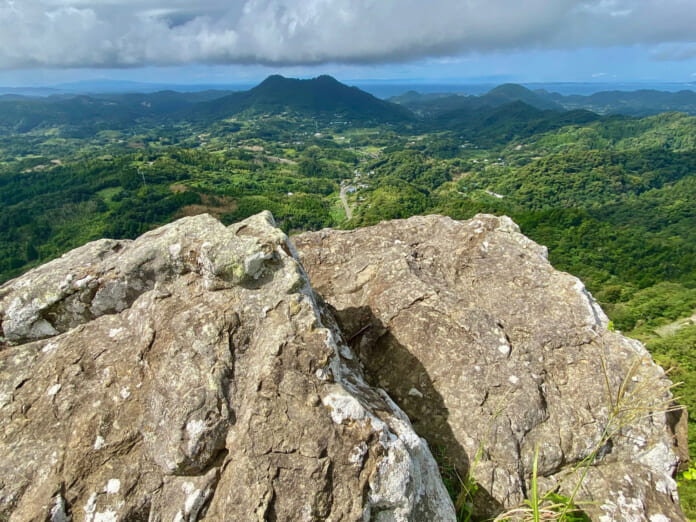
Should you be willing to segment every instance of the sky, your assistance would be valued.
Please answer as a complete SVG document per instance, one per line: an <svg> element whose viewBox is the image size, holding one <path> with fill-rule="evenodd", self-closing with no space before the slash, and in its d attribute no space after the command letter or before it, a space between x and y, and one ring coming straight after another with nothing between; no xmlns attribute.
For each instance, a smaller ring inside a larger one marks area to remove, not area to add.
<svg viewBox="0 0 696 522"><path fill-rule="evenodd" d="M156 0L0 0L0 85L48 85L98 78L171 83L251 83L275 73L304 78L328 73L345 80L395 80L491 82L696 82L696 0Z"/></svg>

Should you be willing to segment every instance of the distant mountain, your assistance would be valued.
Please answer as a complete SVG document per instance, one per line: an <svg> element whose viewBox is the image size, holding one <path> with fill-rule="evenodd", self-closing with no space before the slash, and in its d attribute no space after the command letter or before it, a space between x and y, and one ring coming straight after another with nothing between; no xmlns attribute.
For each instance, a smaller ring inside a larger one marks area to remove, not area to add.
<svg viewBox="0 0 696 522"><path fill-rule="evenodd" d="M421 94L414 91L410 91L400 96L394 97L388 100L402 105L422 116L435 116L456 110L468 109L473 110L487 107L491 108L503 106L515 102L520 102L540 110L564 110L563 106L557 103L548 96L543 96L520 85L514 84L503 84L479 96L467 96L454 94L438 93Z"/></svg>
<svg viewBox="0 0 696 522"><path fill-rule="evenodd" d="M89 96L61 94L44 97L23 97L15 95L5 95L0 98L0 131L25 132L41 126L65 125L78 129L118 128L129 125L140 119L159 119L177 114L197 104L230 95L230 91L209 91L189 93L179 93L171 91L165 91L154 93L106 94Z"/></svg>
<svg viewBox="0 0 696 522"><path fill-rule="evenodd" d="M396 122L406 121L413 118L413 114L408 110L400 106L377 98L355 87L350 87L329 76L322 76L307 80L285 78L279 75L272 75L257 86L247 91L235 93L213 101L199 104L191 109L191 114L204 118L222 118L241 113L275 113L290 112L308 116L351 121Z"/></svg>
<svg viewBox="0 0 696 522"><path fill-rule="evenodd" d="M599 114L620 114L636 116L645 116L674 111L696 115L696 92L689 90L684 90L677 92L671 92L652 90L638 90L629 92L621 91L603 91L588 96L576 95L564 96L560 94L537 91L538 95L567 109L576 109L580 108L590 110Z"/></svg>
<svg viewBox="0 0 696 522"><path fill-rule="evenodd" d="M481 102L492 106L499 106L514 102L520 101L528 105L541 110L563 110L563 107L557 103L530 90L520 85L514 84L503 84L493 89L486 94L479 97Z"/></svg>
<svg viewBox="0 0 696 522"><path fill-rule="evenodd" d="M10 87L0 86L0 94L5 95L16 95L28 97L45 97L61 93L63 91L50 87Z"/></svg>
<svg viewBox="0 0 696 522"><path fill-rule="evenodd" d="M426 94L410 91L402 95L390 98L390 101L404 106L420 116L435 117L452 111L467 109L472 110L483 107L498 107L518 101L540 110L588 110L602 115L615 114L634 116L645 116L674 111L696 115L696 92L689 90L683 90L676 92L643 89L634 91L603 91L588 95L565 95L541 89L533 91L523 86L514 84L503 84L480 96L466 96L449 93Z"/></svg>
<svg viewBox="0 0 696 522"><path fill-rule="evenodd" d="M144 92L154 92L166 90L167 86L163 84L155 84L144 82L121 80L95 79L91 80L83 80L63 83L55 85L55 89L68 93L82 94L109 93L113 94L117 93Z"/></svg>
<svg viewBox="0 0 696 522"><path fill-rule="evenodd" d="M211 90L196 92L177 92L169 90L152 93L135 93L115 94L93 95L97 98L111 101L128 106L137 106L146 113L161 115L176 113L197 104L222 98L233 94L233 91L225 90Z"/></svg>
<svg viewBox="0 0 696 522"><path fill-rule="evenodd" d="M394 81L387 81L365 80L357 79L350 82L351 85L354 85L367 92L381 99L388 99L393 97L397 97L408 91L416 92L422 94L451 94L455 93L459 94L478 95L484 94L500 83L437 83L439 80L432 80L436 83L425 82L421 80L410 82L404 80Z"/></svg>
<svg viewBox="0 0 696 522"><path fill-rule="evenodd" d="M0 94L0 101L19 101L28 99L28 97L24 95L16 94Z"/></svg>
<svg viewBox="0 0 696 522"><path fill-rule="evenodd" d="M388 98L390 102L405 105L433 102L445 98L463 98L460 95L444 92L422 93L414 90L410 90L402 94Z"/></svg>
<svg viewBox="0 0 696 522"><path fill-rule="evenodd" d="M69 94L89 94L93 95L102 94L147 93L155 93L165 91L174 91L180 93L196 93L206 91L237 91L247 89L253 85L247 83L231 84L188 84L154 83L121 80L96 79L57 84L52 89Z"/></svg>
<svg viewBox="0 0 696 522"><path fill-rule="evenodd" d="M479 97L445 93L432 94L434 93L423 94L412 90L402 95L390 98L389 101L396 104L402 105L421 117L432 117L455 110L462 109L473 109L482 105L479 102Z"/></svg>

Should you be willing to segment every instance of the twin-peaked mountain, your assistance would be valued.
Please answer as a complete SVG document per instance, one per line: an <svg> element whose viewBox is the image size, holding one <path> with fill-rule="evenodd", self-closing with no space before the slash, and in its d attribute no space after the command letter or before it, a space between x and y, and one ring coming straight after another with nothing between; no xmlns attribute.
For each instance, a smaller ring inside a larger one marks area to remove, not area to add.
<svg viewBox="0 0 696 522"><path fill-rule="evenodd" d="M412 112L401 106L379 99L356 87L350 87L327 75L308 80L286 78L279 75L272 75L257 86L247 91L237 92L221 98L193 107L191 112L196 115L217 117L236 114L241 112L255 114L269 113L273 114L289 112L301 115L325 117L336 119L382 122L396 122L405 121L413 118Z"/></svg>

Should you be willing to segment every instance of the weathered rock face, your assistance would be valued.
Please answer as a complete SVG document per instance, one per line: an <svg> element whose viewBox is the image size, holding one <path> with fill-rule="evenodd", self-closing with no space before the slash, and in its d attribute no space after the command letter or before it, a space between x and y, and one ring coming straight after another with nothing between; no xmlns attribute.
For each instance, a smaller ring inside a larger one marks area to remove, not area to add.
<svg viewBox="0 0 696 522"><path fill-rule="evenodd" d="M364 383L356 355L346 345L325 306L317 301L285 235L275 228L267 212L227 228L209 216L189 217L146 234L134 242L104 240L91 243L0 287L0 332L9 342L0 348L0 519L16 521L215 520L247 521L254 520L454 520L454 512L428 447L387 394Z"/></svg>
<svg viewBox="0 0 696 522"><path fill-rule="evenodd" d="M646 414L646 410L660 410L659 402L670 399L669 382L641 344L609 331L606 317L577 279L554 270L547 261L545 249L524 237L510 219L482 215L464 223L437 216L417 217L347 232L325 230L292 238L315 289L333 309L344 334L358 353L371 384L384 388L409 416L417 432L434 445L441 446L463 474L473 466L480 447L483 452L473 471L482 489L475 502L479 515L493 514L521 502L528 492L536 447L541 485L569 493L577 482L570 471L595 450L608 424L626 423L602 448L582 484L578 498L594 502L582 505L593 518L604 520L683 520L672 475L678 460L670 424L674 420L664 413ZM622 414L609 416L622 382L626 384Z"/></svg>

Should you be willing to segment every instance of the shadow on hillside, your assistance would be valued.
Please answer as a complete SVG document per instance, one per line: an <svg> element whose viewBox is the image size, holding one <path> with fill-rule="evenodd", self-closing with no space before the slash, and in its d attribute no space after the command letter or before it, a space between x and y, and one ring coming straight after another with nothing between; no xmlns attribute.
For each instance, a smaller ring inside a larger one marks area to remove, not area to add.
<svg viewBox="0 0 696 522"><path fill-rule="evenodd" d="M409 417L416 432L427 441L438 462L444 482L453 497L457 496L461 489L461 483L457 476L464 478L468 473L470 461L465 451L456 439L448 422L449 413L442 397L433 384L424 366L409 350L400 343L373 313L369 307L348 308L339 311L330 307L346 339L360 359L364 367L366 378L369 384L384 389ZM470 520L487 520L504 510L503 506L480 486L474 498L475 514Z"/></svg>

